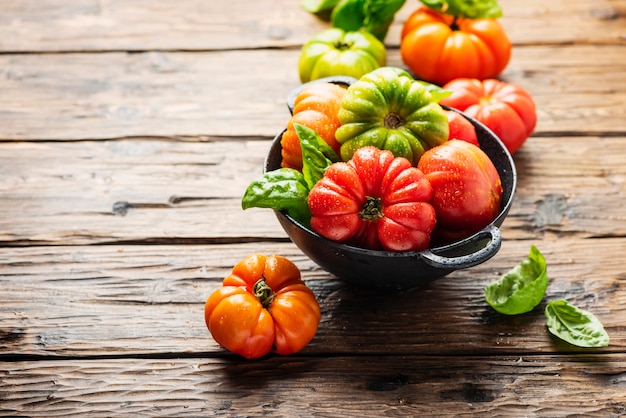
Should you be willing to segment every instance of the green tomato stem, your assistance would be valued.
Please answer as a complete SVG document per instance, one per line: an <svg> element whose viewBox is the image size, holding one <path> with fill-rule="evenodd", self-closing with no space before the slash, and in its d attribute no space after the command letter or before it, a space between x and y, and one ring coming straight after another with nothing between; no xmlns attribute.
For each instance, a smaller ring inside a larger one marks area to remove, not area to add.
<svg viewBox="0 0 626 418"><path fill-rule="evenodd" d="M401 116L396 113L390 112L385 116L384 120L384 124L385 128L390 129L396 129L403 125L404 125L405 121L404 120Z"/></svg>
<svg viewBox="0 0 626 418"><path fill-rule="evenodd" d="M352 44L346 42L340 41L336 41L338 42L335 42L334 46L337 50L342 51L349 50L352 46Z"/></svg>
<svg viewBox="0 0 626 418"><path fill-rule="evenodd" d="M270 306L276 295L270 287L266 284L264 276L254 284L253 291L255 297L259 300L263 307L267 309Z"/></svg>
<svg viewBox="0 0 626 418"><path fill-rule="evenodd" d="M365 221L376 221L384 216L382 209L382 199L378 198L367 196L366 201L359 213L360 218Z"/></svg>

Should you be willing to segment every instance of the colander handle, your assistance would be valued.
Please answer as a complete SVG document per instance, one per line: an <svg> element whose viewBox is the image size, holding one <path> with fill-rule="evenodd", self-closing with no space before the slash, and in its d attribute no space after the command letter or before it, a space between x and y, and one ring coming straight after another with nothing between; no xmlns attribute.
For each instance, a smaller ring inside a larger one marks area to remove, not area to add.
<svg viewBox="0 0 626 418"><path fill-rule="evenodd" d="M500 248L502 240L500 229L496 226L492 224L474 235L470 241L462 241L455 245L446 247L447 250L466 245L472 242L477 242L488 238L489 242L486 246L475 252L470 254L454 257L448 257L436 254L429 250L423 251L422 256L425 262L430 265L437 268L444 268L461 269L471 267L479 264L489 259L495 255Z"/></svg>

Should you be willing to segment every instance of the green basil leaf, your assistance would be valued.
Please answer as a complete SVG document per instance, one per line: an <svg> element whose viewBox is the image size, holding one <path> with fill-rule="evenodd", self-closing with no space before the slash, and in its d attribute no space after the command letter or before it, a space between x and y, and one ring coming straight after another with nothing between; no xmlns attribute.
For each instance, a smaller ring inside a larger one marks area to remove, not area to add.
<svg viewBox="0 0 626 418"><path fill-rule="evenodd" d="M601 322L591 313L576 307L563 300L556 300L548 303L545 309L545 315L549 331L557 337L571 344L581 347L604 347L609 345L610 339Z"/></svg>
<svg viewBox="0 0 626 418"><path fill-rule="evenodd" d="M404 4L406 0L370 0L366 2L364 26L363 26L365 30L371 33L380 40L384 41L389 28L394 19L396 13Z"/></svg>
<svg viewBox="0 0 626 418"><path fill-rule="evenodd" d="M307 201L309 189L303 174L296 170L288 168L281 168L268 172L251 182L244 193L242 200L242 207L244 210L252 207L265 208L270 208L276 210L285 210L288 214L301 223L306 225L310 220L310 212Z"/></svg>
<svg viewBox="0 0 626 418"><path fill-rule="evenodd" d="M419 0L425 5L430 8L439 12L457 17L478 19L481 18L498 18L502 17L502 9L496 0Z"/></svg>
<svg viewBox="0 0 626 418"><path fill-rule="evenodd" d="M339 28L347 32L359 31L364 26L365 16L365 4L366 0L340 0L333 10L331 16L331 23L333 27Z"/></svg>
<svg viewBox="0 0 626 418"><path fill-rule="evenodd" d="M489 285L485 289L485 299L490 306L500 313L511 315L521 314L530 311L540 303L544 296L548 285L549 279L547 273L547 264L541 252L533 245L531 247L529 256L519 264L502 276L500 280Z"/></svg>
<svg viewBox="0 0 626 418"><path fill-rule="evenodd" d="M365 30L373 35L382 42L385 38L389 28L394 19L396 13L404 4L406 0L340 0L333 10L331 16L331 22L333 27L340 28L347 32Z"/></svg>
<svg viewBox="0 0 626 418"><path fill-rule="evenodd" d="M300 141L302 152L303 167L302 172L305 182L309 190L322 178L327 168L334 162L339 161L339 158L333 149L321 138L317 132L310 128L296 123L294 126L295 131Z"/></svg>
<svg viewBox="0 0 626 418"><path fill-rule="evenodd" d="M453 92L449 90L445 90L439 86L422 80L415 80L419 83L424 86L426 90L430 93L434 101L438 103L441 100L453 94Z"/></svg>
<svg viewBox="0 0 626 418"><path fill-rule="evenodd" d="M301 5L302 8L307 11L314 14L323 12L334 8L340 0L302 0Z"/></svg>

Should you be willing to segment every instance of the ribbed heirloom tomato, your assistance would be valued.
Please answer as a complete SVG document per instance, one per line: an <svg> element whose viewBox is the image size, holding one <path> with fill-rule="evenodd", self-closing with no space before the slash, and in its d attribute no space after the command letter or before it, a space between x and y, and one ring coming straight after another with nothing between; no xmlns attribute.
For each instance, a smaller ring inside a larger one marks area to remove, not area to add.
<svg viewBox="0 0 626 418"><path fill-rule="evenodd" d="M401 36L401 56L405 64L420 78L438 84L443 84L455 78L464 77L483 79L498 76L509 63L512 47L511 43L502 27L496 19L484 18L475 19L454 17L423 6L414 11L404 24Z"/></svg>
<svg viewBox="0 0 626 418"><path fill-rule="evenodd" d="M281 166L298 170L302 170L302 152L299 139L294 128L294 123L304 125L316 131L325 142L339 155L340 146L335 137L335 132L341 124L338 117L338 112L341 106L341 101L346 91L345 87L332 83L320 82L311 84L299 93L294 100L293 114L287 124L287 129L281 138L282 156Z"/></svg>
<svg viewBox="0 0 626 418"><path fill-rule="evenodd" d="M336 139L341 145L341 157L343 161L349 160L357 149L367 145L391 151L394 156L407 158L414 166L424 151L448 140L449 129L446 115L435 96L420 83L416 82L408 72L396 67L382 67L367 74L349 86L341 104L338 116L341 124L336 133Z"/></svg>
<svg viewBox="0 0 626 418"><path fill-rule="evenodd" d="M365 31L345 31L337 27L333 27L322 31L311 38L302 47L298 65L300 78L303 83L330 76L343 75L358 78L367 73L386 64L386 49L383 43L373 35Z"/></svg>
<svg viewBox="0 0 626 418"><path fill-rule="evenodd" d="M299 351L309 343L316 333L320 318L320 309L314 294L301 279L299 268L288 259L277 255L267 256L260 254L253 254L242 260L233 267L231 274L224 279L221 287L214 291L205 303L205 322L215 341L227 349L248 358L259 358L273 350L279 354L290 354Z"/></svg>
<svg viewBox="0 0 626 418"><path fill-rule="evenodd" d="M511 154L516 152L533 132L537 122L536 107L532 96L525 90L516 84L503 82L495 79L482 80L466 78L460 78L449 82L442 88L453 92L451 95L441 100L440 103L459 110L481 122L493 131L503 142Z"/></svg>
<svg viewBox="0 0 626 418"><path fill-rule="evenodd" d="M451 140L427 151L419 161L418 166L432 186L433 194L431 202L436 212L437 224L433 237L434 244L445 244L467 237L485 227L496 218L500 211L503 188L498 171L486 153L476 146L465 141L459 140Z"/></svg>
<svg viewBox="0 0 626 418"><path fill-rule="evenodd" d="M432 195L432 188L420 170L412 166L408 159L401 157L395 158L391 151L379 149L373 146L366 146L357 150L348 162L339 162L330 166L309 193L308 202L312 214L310 225L314 231L331 240L370 249L393 251L404 251L421 250L427 248L430 242L430 235L435 225L435 211L429 202Z"/></svg>

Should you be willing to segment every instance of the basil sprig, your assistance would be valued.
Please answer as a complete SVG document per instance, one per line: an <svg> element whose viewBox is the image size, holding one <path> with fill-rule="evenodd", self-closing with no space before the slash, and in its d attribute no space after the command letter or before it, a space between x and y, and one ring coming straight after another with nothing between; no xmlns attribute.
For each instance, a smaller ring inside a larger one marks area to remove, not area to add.
<svg viewBox="0 0 626 418"><path fill-rule="evenodd" d="M303 164L302 172L289 168L281 168L267 172L249 184L242 198L242 209L246 209L254 207L285 211L297 221L305 226L309 224L311 216L307 200L309 191L323 176L326 168L334 162L339 161L339 158L332 148L313 130L303 125L294 124L295 131L299 139L302 150Z"/></svg>
<svg viewBox="0 0 626 418"><path fill-rule="evenodd" d="M533 245L531 247L529 256L519 264L502 276L500 280L489 285L484 289L486 302L500 313L511 315L521 314L532 310L540 303L544 296L549 282L546 262L540 251Z"/></svg>
<svg viewBox="0 0 626 418"><path fill-rule="evenodd" d="M569 343L581 347L604 347L609 345L609 337L602 324L592 313L578 308L563 300L556 300L548 303L545 309L545 315L548 329L552 334Z"/></svg>
<svg viewBox="0 0 626 418"><path fill-rule="evenodd" d="M323 15L330 13L330 20L333 27L339 28L347 32L363 30L369 32L382 42L383 42L390 26L394 19L396 13L404 4L406 0L302 0L301 4L302 8L314 14Z"/></svg>
<svg viewBox="0 0 626 418"><path fill-rule="evenodd" d="M439 12L457 17L478 19L479 18L498 18L502 17L502 10L497 1L498 0L419 0L425 5L430 8Z"/></svg>

